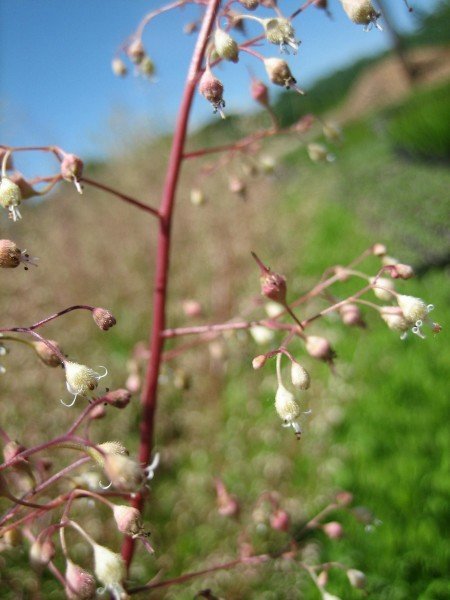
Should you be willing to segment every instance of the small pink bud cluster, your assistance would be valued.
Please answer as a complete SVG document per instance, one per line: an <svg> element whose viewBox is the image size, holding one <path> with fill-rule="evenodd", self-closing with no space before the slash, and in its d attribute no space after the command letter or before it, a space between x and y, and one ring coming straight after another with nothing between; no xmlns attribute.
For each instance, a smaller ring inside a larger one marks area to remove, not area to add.
<svg viewBox="0 0 450 600"><path fill-rule="evenodd" d="M251 253L257 263L260 269L261 294L270 299L283 305L286 305L286 296L287 292L286 277L271 271L268 267L264 265L254 252Z"/></svg>
<svg viewBox="0 0 450 600"><path fill-rule="evenodd" d="M219 514L223 516L232 517L237 516L240 510L240 506L237 497L233 494L229 493L223 482L220 479L216 479L215 483L217 499L218 510Z"/></svg>

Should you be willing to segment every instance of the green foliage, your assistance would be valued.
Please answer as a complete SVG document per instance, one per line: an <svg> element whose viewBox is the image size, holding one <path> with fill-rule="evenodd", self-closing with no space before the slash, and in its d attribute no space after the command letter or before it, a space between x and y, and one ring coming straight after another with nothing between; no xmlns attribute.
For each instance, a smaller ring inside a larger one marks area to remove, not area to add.
<svg viewBox="0 0 450 600"><path fill-rule="evenodd" d="M390 111L390 121L388 127L388 132L394 146L399 150L412 157L446 160L450 160L450 84L447 83L435 89L428 89L415 94L405 103L396 109Z"/></svg>

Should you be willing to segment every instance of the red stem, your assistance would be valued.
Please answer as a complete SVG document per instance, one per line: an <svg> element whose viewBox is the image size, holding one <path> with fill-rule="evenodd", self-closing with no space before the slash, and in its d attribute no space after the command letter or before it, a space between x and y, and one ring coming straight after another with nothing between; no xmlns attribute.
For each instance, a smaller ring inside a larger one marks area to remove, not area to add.
<svg viewBox="0 0 450 600"><path fill-rule="evenodd" d="M192 58L184 91L174 135L159 214L160 215L157 245L156 269L153 299L153 321L150 339L150 358L147 368L146 379L141 398L143 408L140 431L139 461L143 464L149 464L153 443L154 419L157 402L157 386L164 342L161 334L165 327L166 305L170 250L172 217L176 191L183 158L183 153L189 117L193 98L208 40L221 0L209 0ZM127 536L122 547L122 556L129 567L134 551L134 540ZM138 494L133 502L133 506L141 511L144 501L143 494Z"/></svg>

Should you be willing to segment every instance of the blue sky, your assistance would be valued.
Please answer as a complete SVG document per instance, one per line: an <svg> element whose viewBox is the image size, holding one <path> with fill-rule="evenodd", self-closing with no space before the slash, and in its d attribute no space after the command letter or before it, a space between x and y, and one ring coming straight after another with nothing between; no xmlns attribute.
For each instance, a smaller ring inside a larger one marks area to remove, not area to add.
<svg viewBox="0 0 450 600"><path fill-rule="evenodd" d="M0 141L10 145L55 144L84 157L104 156L117 142L118 131L145 127L153 134L170 129L175 116L194 39L182 33L183 25L199 16L200 9L194 6L163 15L151 23L144 36L144 42L157 67L157 83L152 83L132 75L124 79L114 77L110 68L111 59L117 47L133 31L144 14L163 3L143 0L0 0ZM296 20L297 37L303 41L298 54L288 60L300 85L305 88L316 78L358 58L379 51L388 45L387 35L376 30L366 33L348 20L337 0L330 0L333 20L312 6ZM252 104L248 92L248 67L263 79L265 74L258 61L245 54L237 65L229 64L220 67L216 73L224 83L227 108L230 112L248 111ZM389 5L396 24L403 29L413 28L415 19L406 10L402 0L385 0ZM193 126L211 118L210 106L199 96L195 101ZM409 0L417 10L430 9L435 2L431 0ZM291 0L280 1L279 5L287 13L299 5ZM258 50L267 55L278 56L278 48L272 46ZM250 31L259 32L259 27L251 25ZM33 167L40 168L39 158Z"/></svg>

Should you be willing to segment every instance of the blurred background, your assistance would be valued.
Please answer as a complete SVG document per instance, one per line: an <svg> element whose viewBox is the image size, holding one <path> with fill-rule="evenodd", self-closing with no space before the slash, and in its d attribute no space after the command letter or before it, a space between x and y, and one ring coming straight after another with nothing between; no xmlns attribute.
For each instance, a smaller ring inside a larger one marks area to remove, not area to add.
<svg viewBox="0 0 450 600"><path fill-rule="evenodd" d="M273 364L253 372L251 358L279 343L277 337L261 347L247 333L217 338L167 362L162 376L156 442L162 458L146 514L156 552L153 558L139 553L131 576L135 584L159 574L166 578L233 558L244 541L260 553L285 545L286 533L270 530L267 514L254 515L255 502L264 491L275 491L298 529L341 490L350 490L359 509L353 516L338 510L328 518L343 523L344 536L332 541L322 531L303 541L305 561L338 561L368 573L368 597L393 600L450 598L449 498L448 365L445 325L449 320L448 285L450 3L411 0L412 14L401 1L384 2L388 19L380 19L384 31L364 32L347 19L338 2L329 2L332 18L312 6L298 20L296 31L303 44L289 63L307 97L271 89L274 110L284 127L310 112L343 128L343 143L328 143L318 123L307 136L284 136L218 167L214 159L188 162L183 171L175 217L169 325L221 322L236 316L263 318L258 279L249 251L254 250L277 271L286 274L293 298L311 288L328 266L347 263L376 241L387 245L389 254L415 267L417 278L397 285L400 292L422 297L436 306L433 317L445 326L441 335L401 340L371 311L366 311L366 329L347 328L336 318L322 319L310 330L331 340L338 354L335 374L294 344L291 349L312 375L311 389L303 395L305 410L311 409L300 445L289 430L282 429L273 407L276 382ZM167 15L145 33L143 42L156 65L155 82L131 75L123 81L113 76L109 65L115 51L134 29L151 3L119 1L57 4L54 0L16 3L0 0L1 144L56 144L86 160L86 175L157 206L172 128L195 36L183 35L183 26L200 16L195 8ZM81 197L68 182L43 201L29 200L22 207L23 222L12 223L3 215L0 232L40 259L40 268L1 273L2 325L28 325L57 310L77 303L108 307L117 318L118 326L106 333L95 328L88 315L73 313L45 328L46 336L59 342L71 359L92 366L106 364L110 388L123 386L131 372L140 376L139 348L145 345L151 318L151 290L156 227L153 219L90 187ZM66 395L63 372L42 366L26 348L13 346L3 361L1 427L28 447L59 433L73 421L82 403L69 411L58 402ZM246 56L237 64L216 69L225 85L227 121L212 117L210 105L196 97L188 149L226 143L271 122L251 104L248 73L266 79L258 63ZM207 587L223 599L321 598L296 563L274 563L265 567L219 573L170 590L154 592L151 597L188 599ZM26 545L5 549L0 558L2 598L59 598L63 595L49 575L38 576L29 570ZM91 433L95 441L121 440L133 454L137 450L138 394L126 410L93 423ZM117 551L120 537L111 526L109 514L80 507L80 519L94 538ZM233 519L218 515L213 478L220 477L240 501L240 515ZM18 155L15 166L29 177L53 173L56 165L47 155ZM331 577L329 591L345 599L363 598L338 572ZM325 143L335 161L312 163L305 147L311 141ZM201 303L202 315L187 318L182 305L189 298ZM207 201L199 207L189 202L192 188L201 188ZM88 564L90 558L74 536L73 555ZM52 459L57 467L74 458L62 450ZM244 183L238 194L230 189L230 177ZM373 258L364 265L372 275L380 264ZM318 301L306 314L324 305Z"/></svg>

